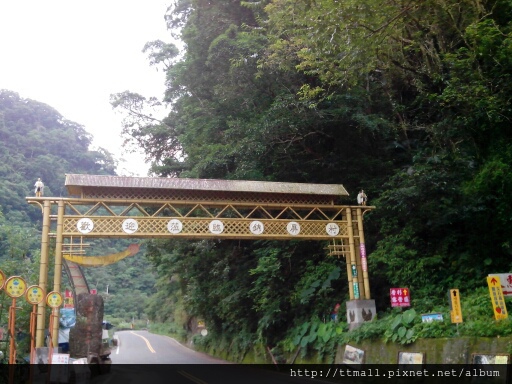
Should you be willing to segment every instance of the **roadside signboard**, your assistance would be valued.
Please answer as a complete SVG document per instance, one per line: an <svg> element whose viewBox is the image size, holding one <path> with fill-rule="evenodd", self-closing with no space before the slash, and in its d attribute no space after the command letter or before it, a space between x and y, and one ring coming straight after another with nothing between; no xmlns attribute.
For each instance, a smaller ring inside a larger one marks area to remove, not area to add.
<svg viewBox="0 0 512 384"><path fill-rule="evenodd" d="M501 273L499 274L490 274L487 276L492 277L499 277L503 294L506 297L512 297L512 273Z"/></svg>
<svg viewBox="0 0 512 384"><path fill-rule="evenodd" d="M4 284L6 280L6 277L3 271L0 270L0 289L3 289L4 288Z"/></svg>
<svg viewBox="0 0 512 384"><path fill-rule="evenodd" d="M428 323L436 321L443 321L443 317L442 313L433 313L429 314L421 314L422 322L426 322Z"/></svg>
<svg viewBox="0 0 512 384"><path fill-rule="evenodd" d="M394 307L409 307L410 305L410 292L408 288L391 288L390 290L390 294L391 306Z"/></svg>
<svg viewBox="0 0 512 384"><path fill-rule="evenodd" d="M61 306L63 302L62 296L59 292L53 291L49 293L48 293L46 298L46 302L49 307L53 308L57 308Z"/></svg>
<svg viewBox="0 0 512 384"><path fill-rule="evenodd" d="M65 308L74 308L74 305L73 292L67 289L65 290L64 307Z"/></svg>
<svg viewBox="0 0 512 384"><path fill-rule="evenodd" d="M28 287L25 293L25 297L28 303L33 304L31 305L36 305L43 301L45 297L43 289L38 286L35 285Z"/></svg>
<svg viewBox="0 0 512 384"><path fill-rule="evenodd" d="M449 292L451 313L450 311L451 317L451 322L454 323L462 323L463 319L462 318L462 314L460 300L459 290L457 289L450 289Z"/></svg>
<svg viewBox="0 0 512 384"><path fill-rule="evenodd" d="M16 298L20 297L24 295L27 287L27 285L24 279L18 276L10 276L5 282L5 290L6 294L12 298Z"/></svg>
<svg viewBox="0 0 512 384"><path fill-rule="evenodd" d="M365 245L366 244L362 243L360 245L360 254L362 270L363 272L367 272L368 271L366 253Z"/></svg>
<svg viewBox="0 0 512 384"><path fill-rule="evenodd" d="M487 279L490 295L493 307L494 315L496 320L500 320L507 319L508 315L505 303L501 286L500 278L496 276L488 276Z"/></svg>

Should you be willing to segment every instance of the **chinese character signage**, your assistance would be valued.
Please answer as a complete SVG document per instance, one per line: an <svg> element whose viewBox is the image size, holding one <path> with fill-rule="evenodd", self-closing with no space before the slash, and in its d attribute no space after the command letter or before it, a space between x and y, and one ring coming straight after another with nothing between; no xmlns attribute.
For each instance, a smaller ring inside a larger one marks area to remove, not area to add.
<svg viewBox="0 0 512 384"><path fill-rule="evenodd" d="M52 364L69 364L69 359L70 355L68 354L52 354Z"/></svg>
<svg viewBox="0 0 512 384"><path fill-rule="evenodd" d="M224 225L222 221L218 220L212 220L209 224L209 229L212 234L221 234L224 230Z"/></svg>
<svg viewBox="0 0 512 384"><path fill-rule="evenodd" d="M65 308L74 308L74 303L73 292L67 289L65 290L64 307Z"/></svg>
<svg viewBox="0 0 512 384"><path fill-rule="evenodd" d="M125 233L130 234L137 232L138 228L138 222L134 219L125 219L122 224L122 228Z"/></svg>
<svg viewBox="0 0 512 384"><path fill-rule="evenodd" d="M340 230L339 226L335 223L328 223L326 226L326 231L328 235L332 236L336 236L339 234Z"/></svg>
<svg viewBox="0 0 512 384"><path fill-rule="evenodd" d="M33 304L31 305L36 305L43 301L44 297L44 292L42 288L34 285L35 286L31 286L26 290L25 297L28 303Z"/></svg>
<svg viewBox="0 0 512 384"><path fill-rule="evenodd" d="M451 317L451 322L454 323L460 323L463 321L460 300L459 290L457 289L450 289L449 292L450 299Z"/></svg>
<svg viewBox="0 0 512 384"><path fill-rule="evenodd" d="M52 308L57 308L61 306L63 302L62 295L58 292L53 291L49 293L48 294L46 300L47 305Z"/></svg>
<svg viewBox="0 0 512 384"><path fill-rule="evenodd" d="M499 277L503 294L506 297L512 297L512 273L503 273L501 274L490 274L487 276L492 277Z"/></svg>
<svg viewBox="0 0 512 384"><path fill-rule="evenodd" d="M368 271L367 266L367 262L365 244L363 243L362 242L359 246L361 262L363 272L364 272Z"/></svg>
<svg viewBox="0 0 512 384"><path fill-rule="evenodd" d="M488 276L487 281L492 302L495 319L498 320L506 319L508 316L507 310L505 305L504 298L501 286L500 278L496 276Z"/></svg>
<svg viewBox="0 0 512 384"><path fill-rule="evenodd" d="M361 298L360 297L359 284L355 282L354 281L353 286L354 298L357 299Z"/></svg>
<svg viewBox="0 0 512 384"><path fill-rule="evenodd" d="M91 232L94 228L94 224L92 220L88 218L83 218L79 220L78 219L77 226L78 231L82 233L83 234L87 234Z"/></svg>
<svg viewBox="0 0 512 384"><path fill-rule="evenodd" d="M289 222L287 225L287 232L291 235L298 235L300 232L301 228L299 223L295 222Z"/></svg>
<svg viewBox="0 0 512 384"><path fill-rule="evenodd" d="M264 231L264 224L260 221L252 221L249 226L250 231L252 234L259 235L263 233Z"/></svg>
<svg viewBox="0 0 512 384"><path fill-rule="evenodd" d="M5 290L6 294L12 298L16 298L20 297L24 295L27 287L26 283L24 279L18 276L12 276L7 279L5 283Z"/></svg>
<svg viewBox="0 0 512 384"><path fill-rule="evenodd" d="M390 294L391 306L394 307L409 307L410 305L410 292L408 288L391 288L390 290Z"/></svg>
<svg viewBox="0 0 512 384"><path fill-rule="evenodd" d="M167 227L168 231L173 234L177 234L181 232L183 228L183 225L181 221L177 219L173 219L168 222Z"/></svg>

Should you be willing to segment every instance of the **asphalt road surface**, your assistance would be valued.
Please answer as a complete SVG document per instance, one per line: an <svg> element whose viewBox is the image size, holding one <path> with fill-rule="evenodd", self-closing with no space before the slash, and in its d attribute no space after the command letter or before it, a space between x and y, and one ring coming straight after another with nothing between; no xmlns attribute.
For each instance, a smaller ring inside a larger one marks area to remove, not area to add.
<svg viewBox="0 0 512 384"><path fill-rule="evenodd" d="M113 348L110 357L113 364L222 364L227 362L190 349L170 337L153 334L142 330L138 331L126 331L116 332L114 336L118 341L118 346Z"/></svg>
<svg viewBox="0 0 512 384"><path fill-rule="evenodd" d="M158 384L162 383L185 384L213 384L220 383L224 384L235 383L251 384L300 383L322 383L321 380L302 377L291 377L289 371L282 370L278 371L271 366L267 369L250 365L233 364L190 349L170 337L152 334L146 331L136 331L117 332L113 337L118 339L118 346L112 349L110 369L108 373L96 374L91 381L92 384Z"/></svg>

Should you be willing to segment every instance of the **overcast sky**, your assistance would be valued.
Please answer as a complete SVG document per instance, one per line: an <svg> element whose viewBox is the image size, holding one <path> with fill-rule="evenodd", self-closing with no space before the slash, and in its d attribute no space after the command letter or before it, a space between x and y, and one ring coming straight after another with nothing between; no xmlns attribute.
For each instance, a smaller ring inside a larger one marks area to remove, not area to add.
<svg viewBox="0 0 512 384"><path fill-rule="evenodd" d="M121 148L121 115L113 111L109 103L110 94L128 90L147 96L163 97L165 75L149 65L146 55L141 52L146 42L159 39L170 43L172 39L166 28L164 16L169 0L90 0L86 2L73 0L0 0L0 89L7 89L18 93L21 97L37 100L54 108L65 118L82 125L94 136L93 144L108 149L118 160L123 152ZM127 161L120 167L119 172L124 175L131 174L145 176L148 166L143 164L141 156L123 154Z"/></svg>

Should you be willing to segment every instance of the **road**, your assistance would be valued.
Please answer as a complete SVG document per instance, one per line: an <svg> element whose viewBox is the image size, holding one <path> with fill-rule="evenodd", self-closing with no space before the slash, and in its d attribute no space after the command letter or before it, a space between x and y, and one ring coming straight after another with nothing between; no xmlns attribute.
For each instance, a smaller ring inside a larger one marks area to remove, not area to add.
<svg viewBox="0 0 512 384"><path fill-rule="evenodd" d="M114 336L118 341L118 346L112 349L111 359L113 364L224 364L229 362L214 358L208 355L194 351L184 346L174 339L169 337L154 334L141 330L135 331L126 331L116 332Z"/></svg>
<svg viewBox="0 0 512 384"><path fill-rule="evenodd" d="M112 349L110 372L95 376L91 382L93 384L158 384L163 383L194 384L239 383L250 384L305 383L310 384L315 383L320 384L322 381L295 377L290 377L289 372L280 372L272 370L264 370L255 366L234 364L190 349L170 337L152 334L146 331L118 331L113 337L118 339L118 346Z"/></svg>

